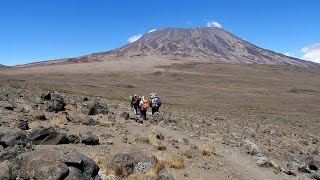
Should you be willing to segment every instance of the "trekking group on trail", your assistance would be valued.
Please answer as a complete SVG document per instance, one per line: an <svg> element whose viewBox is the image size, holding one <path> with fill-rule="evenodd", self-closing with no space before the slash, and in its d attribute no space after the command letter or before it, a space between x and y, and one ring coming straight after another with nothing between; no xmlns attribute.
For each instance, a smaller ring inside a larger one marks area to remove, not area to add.
<svg viewBox="0 0 320 180"><path fill-rule="evenodd" d="M141 97L137 95L130 96L130 100L131 106L133 109L136 115L138 115L144 120L148 119L147 118L147 111L150 106L152 110L152 116L155 112L159 112L159 108L161 107L161 102L160 97L158 97L157 93L151 93L150 95L150 99L148 100L143 97L145 96L141 96Z"/></svg>

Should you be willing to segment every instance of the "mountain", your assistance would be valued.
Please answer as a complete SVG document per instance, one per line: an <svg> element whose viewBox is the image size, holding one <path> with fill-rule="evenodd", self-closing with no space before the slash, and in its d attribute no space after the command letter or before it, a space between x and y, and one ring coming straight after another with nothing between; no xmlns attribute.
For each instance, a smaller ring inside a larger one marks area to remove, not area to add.
<svg viewBox="0 0 320 180"><path fill-rule="evenodd" d="M168 28L154 31L143 36L135 42L115 50L103 53L94 54L90 56L102 59L110 56L119 58L143 56L162 56L176 58L188 58L208 60L214 62L226 63L253 64L282 65L292 65L308 67L319 67L319 64L290 57L258 47L220 28L201 27L201 28L184 29L182 28Z"/></svg>
<svg viewBox="0 0 320 180"><path fill-rule="evenodd" d="M71 64L78 63L88 63L97 62L101 62L102 60L97 59L93 57L87 56L83 56L81 57L73 58L69 58L54 60L45 61L37 62L21 65L15 66L18 67L31 67L42 66L59 65Z"/></svg>
<svg viewBox="0 0 320 180"><path fill-rule="evenodd" d="M0 65L0 69L5 69L9 67L1 64Z"/></svg>
<svg viewBox="0 0 320 180"><path fill-rule="evenodd" d="M88 55L77 58L66 59L55 61L50 61L31 64L39 66L44 65L61 64L97 62L112 59L134 58L138 57L153 56L174 59L187 59L201 61L208 61L218 63L249 64L283 65L290 65L306 67L320 67L319 64L290 57L258 47L232 34L221 28L201 27L188 29L180 28L167 28L154 31L146 34L136 41L120 48L110 51Z"/></svg>

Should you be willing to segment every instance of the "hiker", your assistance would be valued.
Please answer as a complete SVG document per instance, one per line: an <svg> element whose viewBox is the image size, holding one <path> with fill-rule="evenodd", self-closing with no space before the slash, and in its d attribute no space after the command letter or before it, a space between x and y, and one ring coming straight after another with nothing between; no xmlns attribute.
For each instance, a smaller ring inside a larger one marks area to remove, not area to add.
<svg viewBox="0 0 320 180"><path fill-rule="evenodd" d="M132 106L136 115L139 115L140 111L139 103L140 101L140 97L136 95L134 95L133 97L132 95L131 108Z"/></svg>
<svg viewBox="0 0 320 180"><path fill-rule="evenodd" d="M143 95L140 99L139 105L140 113L140 118L143 118L141 112L141 107L144 103L145 98L144 97Z"/></svg>
<svg viewBox="0 0 320 180"><path fill-rule="evenodd" d="M143 119L144 120L148 119L147 118L147 111L149 107L149 104L147 99L146 98L143 102L143 104L141 106L141 116Z"/></svg>
<svg viewBox="0 0 320 180"><path fill-rule="evenodd" d="M152 109L152 116L155 112L159 112L159 108L161 107L161 101L159 97L158 98L157 93L151 93L150 96L149 104Z"/></svg>
<svg viewBox="0 0 320 180"><path fill-rule="evenodd" d="M133 105L133 96L130 96L129 98L131 110L133 110L134 106Z"/></svg>

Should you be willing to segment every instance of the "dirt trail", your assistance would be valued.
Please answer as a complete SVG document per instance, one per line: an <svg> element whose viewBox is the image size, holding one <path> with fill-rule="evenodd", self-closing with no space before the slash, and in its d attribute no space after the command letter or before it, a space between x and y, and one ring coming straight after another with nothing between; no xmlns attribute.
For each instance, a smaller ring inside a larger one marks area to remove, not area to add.
<svg viewBox="0 0 320 180"><path fill-rule="evenodd" d="M198 145L199 149L206 147L211 146L215 147L216 153L213 157L203 157L201 158L208 160L207 163L213 166L208 170L204 171L195 170L192 166L187 168L190 174L187 178L182 176L183 170L179 176L178 174L179 179L241 179L245 180L249 179L256 180L284 179L298 179L291 176L291 177L284 174L275 174L272 168L262 168L257 166L254 157L253 157L242 152L237 148L233 147L229 147L220 143L219 140L217 141L211 139L207 139L204 141L199 140L199 138L190 138L190 144ZM173 130L167 127L153 126L152 128L156 131L164 134L169 137L172 137L176 139L186 138L190 135L176 130Z"/></svg>

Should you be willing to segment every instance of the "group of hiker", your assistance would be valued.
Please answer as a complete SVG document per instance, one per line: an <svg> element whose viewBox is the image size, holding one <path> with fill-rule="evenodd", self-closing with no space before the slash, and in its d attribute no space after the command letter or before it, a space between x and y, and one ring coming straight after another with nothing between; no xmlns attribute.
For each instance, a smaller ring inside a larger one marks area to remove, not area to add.
<svg viewBox="0 0 320 180"><path fill-rule="evenodd" d="M138 115L144 120L148 119L147 118L147 111L149 107L152 109L152 116L155 112L159 112L159 108L161 107L161 102L160 97L158 97L157 93L151 93L150 96L150 100L144 98L146 97L136 95L130 96L130 100L131 106L133 109L136 115Z"/></svg>

